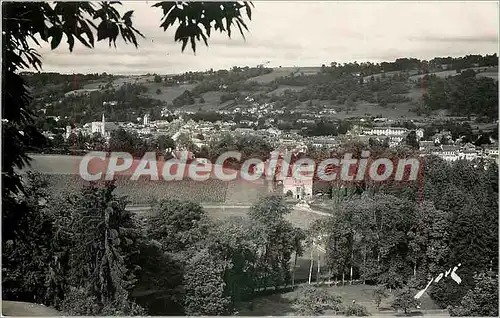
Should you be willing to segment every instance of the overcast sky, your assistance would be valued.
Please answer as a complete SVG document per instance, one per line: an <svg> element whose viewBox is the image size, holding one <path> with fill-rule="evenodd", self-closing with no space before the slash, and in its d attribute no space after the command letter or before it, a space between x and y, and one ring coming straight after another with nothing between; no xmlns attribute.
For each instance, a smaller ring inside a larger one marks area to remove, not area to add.
<svg viewBox="0 0 500 318"><path fill-rule="evenodd" d="M287 2L255 1L252 19L248 24L250 30L245 41L234 31L233 40L224 35L214 34L210 40L208 48L200 43L195 56L189 47L181 54L181 45L173 41L173 31L165 32L160 29L161 9L150 7L155 1L130 2L124 1L123 11L135 10L133 17L134 24L147 38L139 40L139 48L119 42L116 49L108 47L107 43L99 43L94 50L77 45L71 54L64 44L52 52L47 44L41 50L45 71L92 73L141 74L149 73L168 74L189 71L226 68L234 66L254 66L270 60L270 66L318 66L324 63L336 62L369 61L375 62L390 61L400 57L414 57L422 59L430 59L436 56L460 56L468 54L498 53L498 33L499 25L498 4L494 2L363 2L356 1L344 2Z"/></svg>

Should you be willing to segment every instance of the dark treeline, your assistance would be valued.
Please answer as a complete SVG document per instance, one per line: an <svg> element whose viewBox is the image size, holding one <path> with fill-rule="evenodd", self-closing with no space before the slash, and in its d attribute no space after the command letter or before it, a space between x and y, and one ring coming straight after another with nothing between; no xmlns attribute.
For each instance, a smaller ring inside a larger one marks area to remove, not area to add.
<svg viewBox="0 0 500 318"><path fill-rule="evenodd" d="M303 102L315 100L332 102L337 105L344 105L345 108L349 109L354 107L356 101L366 101L372 103L377 103L384 107L390 103L398 103L411 101L405 94L409 92L409 85L405 83L405 79L404 75L395 75L382 78L372 78L364 85L360 83L360 79L349 74L336 76L326 73L325 74L298 76L289 76L277 80L275 85L306 86L299 91L287 90L280 96L272 95L270 101L275 102L278 108L285 106L286 107L294 108L298 106ZM313 106L311 101L308 106Z"/></svg>
<svg viewBox="0 0 500 318"><path fill-rule="evenodd" d="M265 161L268 157L270 152L274 149L270 142L264 138L252 135L243 135L233 136L228 133L223 133L208 142L208 146L197 147L191 139L182 134L175 142L170 136L162 135L156 137L150 136L144 136L140 137L137 133L120 129L112 132L108 142L98 133L91 136L80 134L71 134L66 141L59 133L52 140L46 139L34 140L29 143L29 150L32 152L38 152L64 154L79 154L86 151L97 151L126 152L130 154L135 158L142 158L146 152L156 152L158 156L163 156L164 160L171 158L171 152L177 147L194 153L196 157L210 159L213 163L223 153L229 151L239 151L242 155L242 159L240 162L250 158L259 158ZM203 139L204 135L199 135L198 138Z"/></svg>
<svg viewBox="0 0 500 318"><path fill-rule="evenodd" d="M64 75L49 73L28 73L25 77L32 86L36 97L33 108L37 110L44 109L47 116L56 116L67 117L76 123L82 123L94 120L103 110L110 121L135 121L135 118L149 112L153 120L161 118L160 111L162 107L168 106L178 108L190 105L204 105L205 101L203 94L212 91L221 93L218 103L234 102L232 104L250 105L245 99L249 93L256 103L274 103L276 109L294 109L300 106L319 111L323 103L336 105L338 111L355 109L358 102L368 102L386 106L393 104L412 102L408 95L413 85L427 89L423 101L424 107L415 107L418 113L427 113L439 109L448 109L455 115L469 116L476 114L490 120L496 112L491 110L497 105L498 84L494 80L482 77L476 77L473 70L468 69L459 76L443 79L433 75L427 75L416 84L409 80L410 74L422 73L422 68L438 72L441 66L446 64L447 69L456 69L459 74L464 69L478 65L486 67L497 65L496 55L468 56L461 58L436 58L428 62L403 58L391 63L361 63L333 64L323 67L320 73L313 75L307 75L296 72L267 83L258 83L250 78L272 72L271 68L257 67L252 68L246 67L226 70L181 74L167 79L176 83L192 82L198 84L193 89L184 91L169 104L144 95L148 90L146 86L138 84L126 84L116 90L111 84L113 77L104 74L76 75ZM99 90L80 96L65 96L66 93L94 80L104 81ZM301 87L296 90L289 89L279 94L271 93L283 85ZM167 83L157 74L155 81ZM54 84L47 83L54 77ZM117 101L116 105L108 102Z"/></svg>
<svg viewBox="0 0 500 318"><path fill-rule="evenodd" d="M496 53L489 55L467 55L463 57L436 57L429 61L425 60L421 60L414 58L399 58L392 62L370 63L357 63L359 62L341 64L341 63L332 62L329 66L325 65L322 68L324 72L360 73L367 76L384 72L397 72L414 70L418 70L422 73L431 72L443 69L462 69L476 67L481 67L498 66L498 58Z"/></svg>
<svg viewBox="0 0 500 318"><path fill-rule="evenodd" d="M475 70L466 70L457 75L446 78L440 78L435 75L425 75L422 81L422 84L426 91L424 95L424 102L425 106L428 110L445 109L449 110L453 115L460 116L465 116L476 115L490 119L498 119L498 81L489 78L476 76Z"/></svg>
<svg viewBox="0 0 500 318"><path fill-rule="evenodd" d="M112 87L104 90L89 92L91 93L75 96L66 96L58 101L54 102L47 106L38 105L34 105L35 109L46 108L45 116L53 116L68 117L75 123L81 124L93 121L99 121L104 111L108 121L124 121L135 122L137 118L147 112L153 113L157 117L159 117L159 110L162 103L158 100L141 95L147 92L147 88L142 85L126 83L117 89ZM110 103L114 101L116 104Z"/></svg>
<svg viewBox="0 0 500 318"><path fill-rule="evenodd" d="M106 73L100 74L96 73L90 74L83 74L79 73L71 74L62 74L54 72L24 72L20 75L26 78L29 85L35 92L39 92L48 86L69 85L70 90L81 89L86 84L91 81L98 80L110 80L115 77L112 75L107 75Z"/></svg>

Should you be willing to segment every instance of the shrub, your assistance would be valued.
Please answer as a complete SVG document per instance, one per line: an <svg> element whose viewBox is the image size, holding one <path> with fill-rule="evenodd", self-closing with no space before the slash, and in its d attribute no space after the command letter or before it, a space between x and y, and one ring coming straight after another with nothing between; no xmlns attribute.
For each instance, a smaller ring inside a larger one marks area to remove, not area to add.
<svg viewBox="0 0 500 318"><path fill-rule="evenodd" d="M101 310L96 297L91 295L83 288L77 288L71 287L69 291L66 293L65 298L62 303L61 308L64 313L71 316L94 316L99 315Z"/></svg>
<svg viewBox="0 0 500 318"><path fill-rule="evenodd" d="M361 305L357 304L350 304L345 308L344 313L345 316L369 316L370 314L368 312L367 308Z"/></svg>
<svg viewBox="0 0 500 318"><path fill-rule="evenodd" d="M383 286L378 286L373 292L373 297L377 307L378 310L383 299L388 297L387 289Z"/></svg>
<svg viewBox="0 0 500 318"><path fill-rule="evenodd" d="M314 316L323 315L327 311L334 311L335 315L342 312L342 304L340 296L334 295L329 294L327 290L320 288L316 288L311 286L307 286L298 291L299 294L295 302L296 310L296 315L309 315Z"/></svg>

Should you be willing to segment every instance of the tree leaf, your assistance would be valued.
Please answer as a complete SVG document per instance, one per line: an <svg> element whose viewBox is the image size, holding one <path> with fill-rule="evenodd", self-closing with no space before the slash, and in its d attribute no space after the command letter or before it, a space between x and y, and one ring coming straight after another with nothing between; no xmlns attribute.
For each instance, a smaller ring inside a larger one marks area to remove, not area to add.
<svg viewBox="0 0 500 318"><path fill-rule="evenodd" d="M74 45L74 38L72 34L70 33L66 33L67 39L67 44L68 42L70 52L72 52Z"/></svg>
<svg viewBox="0 0 500 318"><path fill-rule="evenodd" d="M190 39L191 43L191 47L194 53L196 53L196 41L194 36L191 36Z"/></svg>
<svg viewBox="0 0 500 318"><path fill-rule="evenodd" d="M127 26L132 24L131 19L132 15L134 11L132 10L127 12L123 15L122 19L126 22L125 23Z"/></svg>
<svg viewBox="0 0 500 318"><path fill-rule="evenodd" d="M252 2L248 3L249 2L245 2L246 13L249 19L251 20L252 11L250 5L254 6L253 5Z"/></svg>
<svg viewBox="0 0 500 318"><path fill-rule="evenodd" d="M107 38L108 36L108 30L106 21L102 21L99 25L97 29L97 41L100 41Z"/></svg>
<svg viewBox="0 0 500 318"><path fill-rule="evenodd" d="M184 52L185 48L186 47L188 42L188 38L184 37L183 39L182 37L182 45L181 52Z"/></svg>
<svg viewBox="0 0 500 318"><path fill-rule="evenodd" d="M54 28L53 31L51 43L51 49L53 50L58 47L62 38L62 30L59 28Z"/></svg>

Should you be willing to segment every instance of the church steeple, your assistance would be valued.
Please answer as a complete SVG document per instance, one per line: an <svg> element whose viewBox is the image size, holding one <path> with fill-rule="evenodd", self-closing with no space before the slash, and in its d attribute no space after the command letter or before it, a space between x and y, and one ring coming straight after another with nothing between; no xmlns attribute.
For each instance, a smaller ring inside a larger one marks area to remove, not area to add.
<svg viewBox="0 0 500 318"><path fill-rule="evenodd" d="M101 134L104 138L105 134L105 117L104 112L102 116L101 130Z"/></svg>

